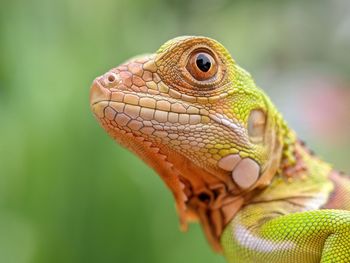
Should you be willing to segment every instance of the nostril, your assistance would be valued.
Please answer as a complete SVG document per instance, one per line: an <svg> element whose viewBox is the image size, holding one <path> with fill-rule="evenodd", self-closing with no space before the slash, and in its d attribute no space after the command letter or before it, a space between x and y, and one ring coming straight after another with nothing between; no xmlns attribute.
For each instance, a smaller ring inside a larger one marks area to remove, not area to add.
<svg viewBox="0 0 350 263"><path fill-rule="evenodd" d="M109 72L111 73L107 73L104 77L104 79L105 85L109 86L112 85L114 86L119 80L120 82L120 79L118 75L113 72Z"/></svg>
<svg viewBox="0 0 350 263"><path fill-rule="evenodd" d="M113 74L109 74L107 78L107 80L111 83L112 83L116 80L116 76Z"/></svg>

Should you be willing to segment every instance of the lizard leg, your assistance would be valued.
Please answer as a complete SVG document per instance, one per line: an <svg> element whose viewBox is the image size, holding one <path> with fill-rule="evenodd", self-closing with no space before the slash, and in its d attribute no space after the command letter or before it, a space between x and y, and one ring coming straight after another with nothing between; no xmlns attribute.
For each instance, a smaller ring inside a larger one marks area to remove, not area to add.
<svg viewBox="0 0 350 263"><path fill-rule="evenodd" d="M331 235L327 238L322 252L321 263L343 262L350 262L350 234L349 230L346 231L348 232L344 231L337 232Z"/></svg>
<svg viewBox="0 0 350 263"><path fill-rule="evenodd" d="M249 205L240 212L228 226L225 230L221 240L225 255L228 261L233 263L248 262L290 263L297 262L310 263L323 262L327 263L332 262L350 262L350 212L342 210L318 210L285 214L284 207L289 205L284 202L270 202L267 204L259 204Z"/></svg>

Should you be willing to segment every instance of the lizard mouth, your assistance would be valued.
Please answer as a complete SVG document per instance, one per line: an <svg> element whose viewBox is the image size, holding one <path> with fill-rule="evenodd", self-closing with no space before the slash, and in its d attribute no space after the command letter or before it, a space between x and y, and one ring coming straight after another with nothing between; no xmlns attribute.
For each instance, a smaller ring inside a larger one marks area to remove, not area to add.
<svg viewBox="0 0 350 263"><path fill-rule="evenodd" d="M186 147L202 148L211 144L215 136L213 133L219 133L223 129L227 131L221 132L222 137L226 137L228 132L230 137L227 141L226 147L228 147L229 141L235 140L235 146L242 147L249 144L249 140L243 135L245 131L244 127L239 124L233 122L224 116L199 105L195 105L163 94L156 94L134 91L131 89L125 89L122 85L111 88L105 87L105 82L103 77L99 77L94 80L91 88L90 97L90 103L93 112L98 119L106 121L118 128L135 134L139 136L144 136L148 137L152 136L169 140L172 145L176 146L182 143ZM113 74L113 82L122 83L118 75ZM225 143L224 138L219 138L221 142ZM110 75L106 78L110 80ZM216 125L221 127L212 127Z"/></svg>
<svg viewBox="0 0 350 263"><path fill-rule="evenodd" d="M91 106L96 118L108 120L118 128L139 134L151 135L155 132L155 136L164 137L168 136L163 131L168 133L169 137L175 139L175 131L177 135L181 131L190 131L187 126L194 126L200 124L206 124L210 122L209 113L207 110L196 108L172 98L164 98L164 96L138 93L131 91L122 91L114 89L107 89L102 86L97 78L91 87L90 100Z"/></svg>

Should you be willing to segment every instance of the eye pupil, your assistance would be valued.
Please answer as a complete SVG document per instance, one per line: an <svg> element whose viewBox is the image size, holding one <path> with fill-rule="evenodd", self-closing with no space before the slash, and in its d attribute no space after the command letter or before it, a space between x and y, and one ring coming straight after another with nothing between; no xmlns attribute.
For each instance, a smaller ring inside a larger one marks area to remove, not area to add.
<svg viewBox="0 0 350 263"><path fill-rule="evenodd" d="M203 72L208 72L211 67L211 62L209 57L204 54L200 53L198 55L196 59L196 64L199 69Z"/></svg>

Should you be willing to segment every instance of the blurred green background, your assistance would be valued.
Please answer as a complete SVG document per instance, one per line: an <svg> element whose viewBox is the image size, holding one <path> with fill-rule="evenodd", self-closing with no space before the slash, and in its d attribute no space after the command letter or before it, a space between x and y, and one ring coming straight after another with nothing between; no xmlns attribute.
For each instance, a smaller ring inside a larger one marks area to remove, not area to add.
<svg viewBox="0 0 350 263"><path fill-rule="evenodd" d="M190 34L210 36L222 42L240 64L254 75L257 83L266 90L301 137L324 158L332 162L340 169L350 172L350 2L346 0L322 1L259 1L159 0L141 1L102 0L96 1L68 0L36 0L26 1L2 1L0 12L0 262L4 263L155 262L177 263L182 262L225 262L211 251L198 225L192 225L187 235L180 233L172 196L155 173L134 156L114 143L97 124L89 110L89 86L96 76L136 54L155 51L164 41L179 35Z"/></svg>

